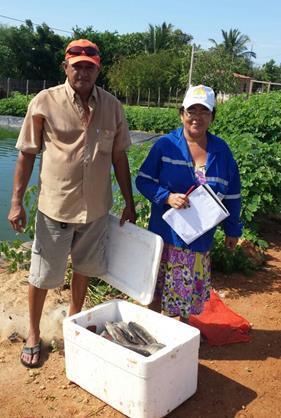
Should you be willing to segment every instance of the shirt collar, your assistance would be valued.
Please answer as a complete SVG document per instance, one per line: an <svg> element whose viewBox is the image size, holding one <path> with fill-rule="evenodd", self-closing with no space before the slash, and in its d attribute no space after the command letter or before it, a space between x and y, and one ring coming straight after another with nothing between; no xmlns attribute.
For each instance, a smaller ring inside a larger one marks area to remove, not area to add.
<svg viewBox="0 0 281 418"><path fill-rule="evenodd" d="M71 86L68 80L69 79L66 79L65 84L65 88L67 93L73 102L77 101L77 94L73 88ZM94 85L92 90L91 95L89 99L89 105L92 101L96 102L97 98L97 90L96 85Z"/></svg>

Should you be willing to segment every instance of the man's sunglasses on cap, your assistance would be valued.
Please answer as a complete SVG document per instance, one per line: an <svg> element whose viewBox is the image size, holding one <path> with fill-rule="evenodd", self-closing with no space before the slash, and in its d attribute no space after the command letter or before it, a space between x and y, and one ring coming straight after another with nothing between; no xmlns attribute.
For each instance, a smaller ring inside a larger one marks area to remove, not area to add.
<svg viewBox="0 0 281 418"><path fill-rule="evenodd" d="M66 52L68 54L78 56L82 55L83 53L83 51L86 56L98 56L100 55L99 51L95 48L90 46L84 46L86 47L80 46L72 46L74 47L70 47Z"/></svg>

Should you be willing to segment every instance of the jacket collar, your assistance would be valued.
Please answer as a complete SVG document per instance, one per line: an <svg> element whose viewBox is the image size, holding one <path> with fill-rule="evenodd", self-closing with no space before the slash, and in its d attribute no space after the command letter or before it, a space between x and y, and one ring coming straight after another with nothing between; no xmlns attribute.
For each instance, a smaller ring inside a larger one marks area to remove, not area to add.
<svg viewBox="0 0 281 418"><path fill-rule="evenodd" d="M225 145L223 141L218 137L208 131L207 132L207 153L213 153L224 152L225 150ZM187 148L184 135L183 132L183 127L181 127L171 133L172 135L176 137L177 141L182 149L186 149L186 153L187 152Z"/></svg>

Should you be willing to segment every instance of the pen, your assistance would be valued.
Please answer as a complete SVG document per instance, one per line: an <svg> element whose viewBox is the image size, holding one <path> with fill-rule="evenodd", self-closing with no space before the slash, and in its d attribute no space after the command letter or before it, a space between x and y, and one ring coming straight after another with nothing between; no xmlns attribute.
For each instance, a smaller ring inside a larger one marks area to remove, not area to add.
<svg viewBox="0 0 281 418"><path fill-rule="evenodd" d="M187 191L185 194L185 196L187 196L194 190L195 186L196 185L192 185Z"/></svg>

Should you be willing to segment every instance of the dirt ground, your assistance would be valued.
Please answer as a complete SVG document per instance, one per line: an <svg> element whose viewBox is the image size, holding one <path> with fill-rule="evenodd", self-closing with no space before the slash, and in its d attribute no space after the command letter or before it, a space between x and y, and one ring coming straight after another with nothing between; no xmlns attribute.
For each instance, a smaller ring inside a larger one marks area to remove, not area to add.
<svg viewBox="0 0 281 418"><path fill-rule="evenodd" d="M169 418L232 417L263 418L267 417L274 418L281 417L281 236L281 224L271 223L264 228L264 236L270 245L266 253L266 264L251 276L236 274L229 276L213 274L214 289L218 291L226 304L249 321L252 325L250 343L239 343L214 347L205 342L200 345L199 359L198 390L192 397L168 415ZM18 356L23 342L19 340L11 342L7 337L16 331L21 335L26 336L27 312L27 292L26 272L11 274L1 271L0 277L0 418L70 418L111 417L120 418L124 415L67 380L64 368L64 356L61 335L61 323L66 311L69 294L68 290L52 291L48 296L42 327L42 334L44 342L43 359L43 366L39 369L28 370L20 364Z"/></svg>

